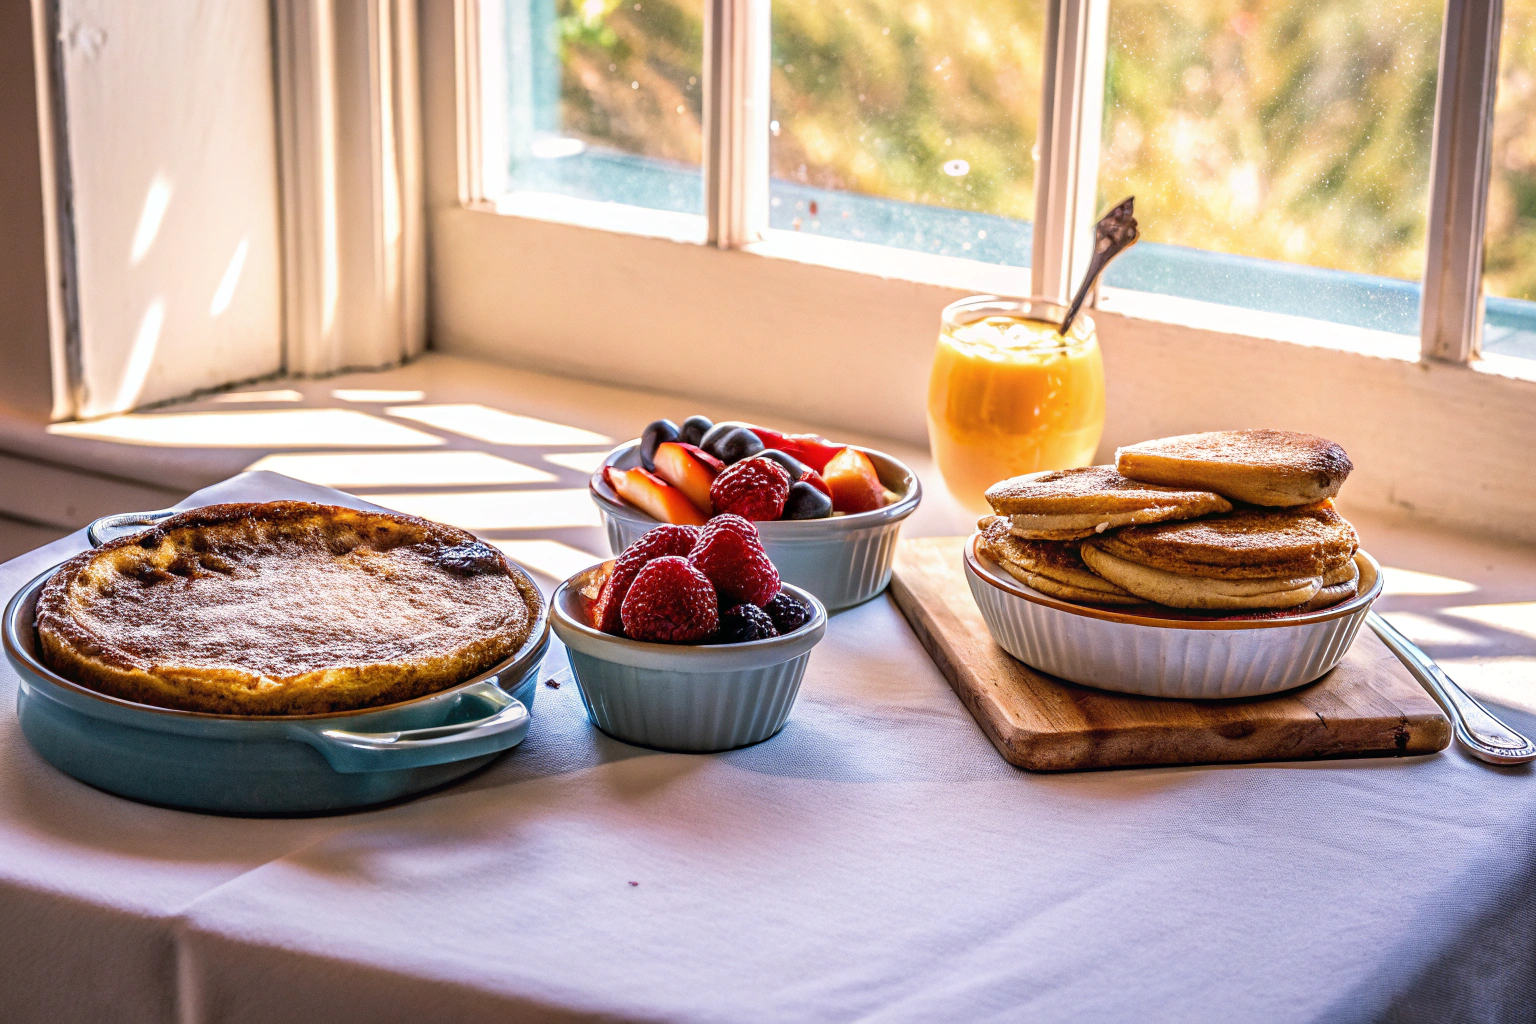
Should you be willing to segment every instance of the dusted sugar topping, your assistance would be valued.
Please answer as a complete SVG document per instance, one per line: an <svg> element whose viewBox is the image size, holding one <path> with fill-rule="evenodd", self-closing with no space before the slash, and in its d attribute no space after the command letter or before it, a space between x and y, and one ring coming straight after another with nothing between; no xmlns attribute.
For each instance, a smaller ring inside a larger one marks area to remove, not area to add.
<svg viewBox="0 0 1536 1024"><path fill-rule="evenodd" d="M1147 484L1124 476L1112 466L1101 465L1075 469L1041 472L1001 481L987 490L986 497L996 512L1003 514L1075 515L1124 512L1158 509L1176 510L1185 517L1228 511L1231 503L1215 493Z"/></svg>
<svg viewBox="0 0 1536 1024"><path fill-rule="evenodd" d="M295 502L211 506L179 515L136 537L127 538L71 559L46 586L38 604L38 627L46 659L60 673L114 696L187 710L251 714L318 713L391 703L455 684L513 655L530 636L542 600L529 581L498 552L463 531L411 517Z"/></svg>

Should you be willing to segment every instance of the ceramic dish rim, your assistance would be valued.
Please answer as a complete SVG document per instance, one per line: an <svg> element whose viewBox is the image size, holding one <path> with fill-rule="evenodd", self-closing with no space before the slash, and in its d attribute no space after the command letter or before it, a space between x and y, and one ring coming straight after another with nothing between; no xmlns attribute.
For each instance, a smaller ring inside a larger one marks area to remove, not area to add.
<svg viewBox="0 0 1536 1024"><path fill-rule="evenodd" d="M552 624L557 634L568 631L593 648L630 652L642 662L660 661L668 658L718 661L759 660L753 657L801 646L813 647L824 635L829 614L821 601L806 589L787 583L781 583L781 588L792 591L796 597L813 609L812 617L794 632L760 640L728 644L671 644L640 641L603 632L573 616L563 605L599 565L594 565L575 574L560 584L550 599ZM797 652L764 664L775 664L797 656ZM562 634L561 641L570 646L569 642ZM690 671L678 665L676 671ZM699 671L709 670L701 666Z"/></svg>
<svg viewBox="0 0 1536 1024"><path fill-rule="evenodd" d="M165 715L186 720L256 722L301 722L342 719L394 710L453 694L480 681L503 674L534 657L547 643L550 631L549 600L544 598L529 574L519 565L507 560L540 598L533 630L517 651L492 667L452 686L404 701L344 711L294 715L241 715L190 711L144 704L102 693L68 679L51 669L24 647L15 633L22 627L19 621L22 605L45 585L65 562L54 565L20 587L6 604L0 629L0 640L7 655L24 665L37 678L71 692L127 710ZM35 635L35 600L31 627Z"/></svg>
<svg viewBox="0 0 1536 1024"><path fill-rule="evenodd" d="M896 467L911 481L906 493L893 503L867 512L808 520L763 520L755 523L760 532L766 527L774 534L773 541L791 539L791 532L834 526L838 530L854 530L864 527L881 525L905 518L917 508L922 498L922 485L919 476L900 460L884 452L858 445L847 445L868 455L875 455ZM603 478L604 470L620 457L639 446L639 438L615 446L604 457L602 464L589 476L588 489L593 499L604 512L631 520L665 525L642 511L608 496L598 485L607 486Z"/></svg>
<svg viewBox="0 0 1536 1024"><path fill-rule="evenodd" d="M1212 630L1237 630L1272 629L1310 625L1355 614L1370 606L1384 589L1384 577L1378 562L1362 548L1353 558L1363 575L1368 568L1374 576L1371 586L1350 599L1316 611L1280 619L1212 620L1191 620L1167 619L1070 602L1035 591L1009 577L1001 578L1005 572L976 550L981 534L972 533L965 545L964 558L967 568L980 580L1013 596L1050 609L1082 617L1123 624L1165 629Z"/></svg>

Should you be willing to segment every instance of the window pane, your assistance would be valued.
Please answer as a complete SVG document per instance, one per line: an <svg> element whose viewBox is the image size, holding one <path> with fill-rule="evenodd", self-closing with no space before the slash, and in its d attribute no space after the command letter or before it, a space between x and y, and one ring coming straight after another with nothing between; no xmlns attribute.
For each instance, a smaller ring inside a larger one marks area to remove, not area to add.
<svg viewBox="0 0 1536 1024"><path fill-rule="evenodd" d="M1111 0L1100 195L1104 207L1134 193L1144 241L1112 266L1106 284L1416 335L1443 0Z"/></svg>
<svg viewBox="0 0 1536 1024"><path fill-rule="evenodd" d="M482 63L486 189L492 195L529 191L616 202L672 212L702 214L702 0L488 0L480 7L485 48Z"/></svg>
<svg viewBox="0 0 1536 1024"><path fill-rule="evenodd" d="M1536 8L1536 0L1505 0L1492 152L1484 263L1486 306L1483 352L1536 358L1536 296Z"/></svg>
<svg viewBox="0 0 1536 1024"><path fill-rule="evenodd" d="M1043 1L1035 0L773 0L770 227L1027 267L1033 211L1034 143L1040 104Z"/></svg>

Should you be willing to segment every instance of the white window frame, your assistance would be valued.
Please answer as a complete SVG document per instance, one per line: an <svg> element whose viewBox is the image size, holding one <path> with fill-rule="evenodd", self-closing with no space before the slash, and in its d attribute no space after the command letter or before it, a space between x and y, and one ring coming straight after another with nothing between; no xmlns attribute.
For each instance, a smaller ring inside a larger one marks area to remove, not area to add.
<svg viewBox="0 0 1536 1024"><path fill-rule="evenodd" d="M708 214L694 217L546 195L499 205L478 190L474 73L478 0L421 1L430 345L439 351L659 392L706 398L752 414L925 445L927 379L941 307L968 294L1061 294L1085 256L1081 242L1090 224L1102 90L1102 43L1108 0L1048 0L1048 59L1031 271L854 242L761 229L742 204L754 179L766 184L766 154L745 144L765 75L747 64L753 34L766 31L766 0L708 0L710 90L706 94ZM1350 481L1350 505L1510 535L1529 536L1527 506L1536 499L1536 477L1510 473L1536 442L1536 360L1477 356L1485 173L1459 176L1456 169L1487 162L1488 136L1464 125L1489 122L1501 10L1491 0L1449 0L1430 180L1433 200L1422 342L1409 336L1105 287L1094 314L1106 360L1110 404L1101 456L1119 444L1193 430L1261 424L1316 431L1344 442L1361 468Z"/></svg>
<svg viewBox="0 0 1536 1024"><path fill-rule="evenodd" d="M702 239L719 248L843 265L857 254L821 252L819 242L765 244L768 168L767 137L771 0L705 0L704 107L704 170L706 201L703 230L688 217L564 198L510 207L485 193L480 132L480 0L456 0L453 6L459 197L463 206L680 240ZM1478 358L1482 319L1481 272L1494 98L1503 0L1446 0L1432 155L1420 352L1424 358L1464 364ZM1064 298L1084 271L1089 257L1099 158L1110 0L1046 0L1044 59L1030 293ZM925 282L952 279L959 268L941 268L914 254L882 259L866 254L886 267L905 263L905 276ZM1203 304L1130 300L1130 306L1179 310L1199 326ZM447 17L446 5L427 3L422 14L428 21ZM978 265L974 277L978 285L997 276ZM1245 323L1260 325L1264 317L1238 314ZM1270 329L1285 336L1282 317Z"/></svg>

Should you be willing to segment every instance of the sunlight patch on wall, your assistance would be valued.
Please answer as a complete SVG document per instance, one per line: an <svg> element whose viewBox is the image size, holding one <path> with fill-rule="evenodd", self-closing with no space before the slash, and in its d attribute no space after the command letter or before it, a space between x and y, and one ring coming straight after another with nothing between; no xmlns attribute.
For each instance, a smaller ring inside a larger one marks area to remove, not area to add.
<svg viewBox="0 0 1536 1024"><path fill-rule="evenodd" d="M170 201L173 190L171 182L165 175L157 173L151 181L132 240L129 261L129 266L137 266L148 253L157 237Z"/></svg>
<svg viewBox="0 0 1536 1024"><path fill-rule="evenodd" d="M599 526L601 521L586 489L559 489L555 490L471 492L465 493L418 493L375 495L369 499L388 508L472 530L537 529Z"/></svg>
<svg viewBox="0 0 1536 1024"><path fill-rule="evenodd" d="M50 424L50 434L149 446L201 448L288 448L435 447L445 445L441 438L358 411L323 409L272 410L121 415L99 420Z"/></svg>
<svg viewBox="0 0 1536 1024"><path fill-rule="evenodd" d="M610 445L612 440L607 436L580 428L516 414L474 403L447 404L392 407L385 410L388 414L490 443L508 445Z"/></svg>
<svg viewBox="0 0 1536 1024"><path fill-rule="evenodd" d="M367 453L284 453L268 455L251 464L247 469L270 471L321 485L348 488L407 486L452 486L554 483L558 477L545 471L488 453L475 451L437 451L433 452Z"/></svg>
<svg viewBox="0 0 1536 1024"><path fill-rule="evenodd" d="M117 410L129 409L136 405L154 361L165 319L165 301L157 296L148 306L136 332L127 360L122 370L115 399L111 408Z"/></svg>
<svg viewBox="0 0 1536 1024"><path fill-rule="evenodd" d="M210 303L209 312L210 317L217 317L228 309L232 301L245 265L249 244L248 239L242 239L229 262Z"/></svg>

